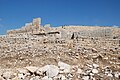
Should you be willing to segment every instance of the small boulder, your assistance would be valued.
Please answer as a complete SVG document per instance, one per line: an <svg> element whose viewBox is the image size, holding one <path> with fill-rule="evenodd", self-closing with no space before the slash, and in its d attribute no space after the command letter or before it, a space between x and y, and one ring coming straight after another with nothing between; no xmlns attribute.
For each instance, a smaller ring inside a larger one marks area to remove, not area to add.
<svg viewBox="0 0 120 80"><path fill-rule="evenodd" d="M49 76L46 76L41 79L43 80L52 80L54 79L47 77Z"/></svg>
<svg viewBox="0 0 120 80"><path fill-rule="evenodd" d="M97 53L97 49L93 48L92 47L92 52L95 53Z"/></svg>
<svg viewBox="0 0 120 80"><path fill-rule="evenodd" d="M58 64L59 67L62 71L63 69L65 73L69 73L71 69L71 66L63 62L59 61Z"/></svg>
<svg viewBox="0 0 120 80"><path fill-rule="evenodd" d="M16 77L11 80L20 80L17 76Z"/></svg>
<svg viewBox="0 0 120 80"><path fill-rule="evenodd" d="M33 73L37 71L38 67L30 66L24 68L28 69L27 70Z"/></svg>
<svg viewBox="0 0 120 80"><path fill-rule="evenodd" d="M89 80L89 76L83 76L82 80Z"/></svg>
<svg viewBox="0 0 120 80"><path fill-rule="evenodd" d="M21 73L22 74L18 74L18 78L20 79L24 79L25 77L25 75Z"/></svg>
<svg viewBox="0 0 120 80"><path fill-rule="evenodd" d="M20 73L24 73L24 74L28 73L28 70L23 68L19 68L16 70Z"/></svg>
<svg viewBox="0 0 120 80"><path fill-rule="evenodd" d="M47 69L46 73L48 77L53 77L58 75L59 71L58 67L54 65L49 65Z"/></svg>
<svg viewBox="0 0 120 80"><path fill-rule="evenodd" d="M78 69L77 72L79 74L83 73L82 72L82 69Z"/></svg>
<svg viewBox="0 0 120 80"><path fill-rule="evenodd" d="M5 71L2 75L3 78L6 79L11 79L15 77L14 72L8 71L6 73Z"/></svg>
<svg viewBox="0 0 120 80"><path fill-rule="evenodd" d="M95 68L98 68L100 66L97 64L93 64L94 69Z"/></svg>
<svg viewBox="0 0 120 80"><path fill-rule="evenodd" d="M36 77L33 77L29 80L41 80L39 76L34 76Z"/></svg>
<svg viewBox="0 0 120 80"><path fill-rule="evenodd" d="M96 69L92 69L92 73L98 73L98 70Z"/></svg>
<svg viewBox="0 0 120 80"><path fill-rule="evenodd" d="M37 74L42 75L43 75L43 73L47 74L44 76L52 77L57 76L59 72L59 70L57 66L53 65L46 65L46 66L39 68L36 72Z"/></svg>

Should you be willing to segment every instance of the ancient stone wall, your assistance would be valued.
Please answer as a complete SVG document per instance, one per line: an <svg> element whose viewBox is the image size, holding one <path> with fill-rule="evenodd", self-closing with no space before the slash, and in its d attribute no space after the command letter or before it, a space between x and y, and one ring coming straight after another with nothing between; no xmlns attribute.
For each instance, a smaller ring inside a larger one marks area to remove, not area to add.
<svg viewBox="0 0 120 80"><path fill-rule="evenodd" d="M7 33L8 35L13 34L13 35L19 33L28 33L26 32L31 33L33 33L33 31L39 31L40 30L41 22L41 18L37 18L33 19L34 20L30 23L26 23L25 26L21 27L23 28L12 30L8 30Z"/></svg>
<svg viewBox="0 0 120 80"><path fill-rule="evenodd" d="M85 37L98 37L111 38L112 36L112 30L110 29L104 29L98 30L100 29L96 30L92 30L94 31L88 30L86 30L78 32L74 32L73 34L74 38L79 38L84 36Z"/></svg>
<svg viewBox="0 0 120 80"><path fill-rule="evenodd" d="M36 20L36 18L32 23L28 23L23 27L19 29L8 31L8 35L0 36L0 80L119 80L120 78L120 37L119 39L120 32L120 28L111 28L101 27L79 26L75 26L62 27L54 28L49 25L42 26L38 23L40 19ZM40 25L40 29L36 29L38 28L38 24ZM33 29L33 33L31 32ZM14 70L13 72L11 71Z"/></svg>

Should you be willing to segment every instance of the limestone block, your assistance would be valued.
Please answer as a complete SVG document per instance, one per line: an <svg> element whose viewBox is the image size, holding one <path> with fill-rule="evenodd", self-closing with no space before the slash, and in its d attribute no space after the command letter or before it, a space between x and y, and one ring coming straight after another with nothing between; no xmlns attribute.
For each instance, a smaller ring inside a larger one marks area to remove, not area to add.
<svg viewBox="0 0 120 80"><path fill-rule="evenodd" d="M34 27L38 29L41 23L41 18L37 18L33 19L33 22L32 23Z"/></svg>
<svg viewBox="0 0 120 80"><path fill-rule="evenodd" d="M7 79L11 79L15 77L14 72L8 71L6 73L5 71L2 75L3 78Z"/></svg>
<svg viewBox="0 0 120 80"><path fill-rule="evenodd" d="M43 80L52 80L54 79L47 77L49 76L46 76L41 79Z"/></svg>
<svg viewBox="0 0 120 80"><path fill-rule="evenodd" d="M98 70L96 69L92 69L92 73L98 73Z"/></svg>
<svg viewBox="0 0 120 80"><path fill-rule="evenodd" d="M27 70L33 73L37 71L38 67L30 66L28 66L24 68L28 69Z"/></svg>
<svg viewBox="0 0 120 80"><path fill-rule="evenodd" d="M63 69L65 73L69 73L71 69L71 66L70 65L60 61L59 60L58 65L62 71Z"/></svg>

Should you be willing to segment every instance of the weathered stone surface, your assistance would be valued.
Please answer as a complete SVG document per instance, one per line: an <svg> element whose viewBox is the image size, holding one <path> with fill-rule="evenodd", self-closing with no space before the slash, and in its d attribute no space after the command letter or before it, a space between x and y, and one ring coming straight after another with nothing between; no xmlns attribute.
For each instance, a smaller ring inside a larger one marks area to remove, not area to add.
<svg viewBox="0 0 120 80"><path fill-rule="evenodd" d="M3 78L9 79L13 78L13 80L37 80L41 79L50 80L50 79L55 80L62 80L60 79L67 80L98 80L119 80L120 76L120 60L119 62L120 58L119 52L120 54L120 47L119 49L120 43L120 28L103 27L95 26L97 27L89 26L67 26L53 27L48 25L42 26L41 23L41 19L37 18L38 19L34 19L32 23L28 23L24 26L22 28L8 31L7 35L0 36L0 77L4 80L6 80ZM12 69L8 71L7 69Z"/></svg>
<svg viewBox="0 0 120 80"><path fill-rule="evenodd" d="M89 80L89 76L83 76L83 78L81 79L85 80Z"/></svg>
<svg viewBox="0 0 120 80"><path fill-rule="evenodd" d="M6 71L8 72L4 72L2 75L3 78L6 79L11 79L15 77L17 75L14 75L14 72L10 71Z"/></svg>
<svg viewBox="0 0 120 80"><path fill-rule="evenodd" d="M63 62L59 61L58 64L58 65L62 71L63 70L65 73L69 73L71 69L71 66Z"/></svg>
<svg viewBox="0 0 120 80"><path fill-rule="evenodd" d="M98 68L100 66L97 64L93 64L94 69L95 68Z"/></svg>
<svg viewBox="0 0 120 80"><path fill-rule="evenodd" d="M77 73L81 74L83 72L81 71L83 70L79 69L78 68Z"/></svg>
<svg viewBox="0 0 120 80"><path fill-rule="evenodd" d="M29 80L41 80L39 76L34 76L36 77L33 77Z"/></svg>
<svg viewBox="0 0 120 80"><path fill-rule="evenodd" d="M54 79L47 77L49 76L46 76L41 79L43 80L52 80Z"/></svg>
<svg viewBox="0 0 120 80"><path fill-rule="evenodd" d="M98 70L96 69L92 69L93 74L94 73L98 73Z"/></svg>
<svg viewBox="0 0 120 80"><path fill-rule="evenodd" d="M44 71L46 71L46 75L49 77L53 77L58 75L59 70L57 66L53 65L47 65L44 67Z"/></svg>
<svg viewBox="0 0 120 80"><path fill-rule="evenodd" d="M13 80L20 80L17 76L12 79Z"/></svg>
<svg viewBox="0 0 120 80"><path fill-rule="evenodd" d="M19 75L18 73L18 78L21 79L25 79L25 75L21 73Z"/></svg>
<svg viewBox="0 0 120 80"><path fill-rule="evenodd" d="M25 68L19 68L16 70L20 73L24 73L24 74L28 73L28 70Z"/></svg>
<svg viewBox="0 0 120 80"><path fill-rule="evenodd" d="M27 66L26 69L31 72L33 73L37 71L38 67L31 66Z"/></svg>

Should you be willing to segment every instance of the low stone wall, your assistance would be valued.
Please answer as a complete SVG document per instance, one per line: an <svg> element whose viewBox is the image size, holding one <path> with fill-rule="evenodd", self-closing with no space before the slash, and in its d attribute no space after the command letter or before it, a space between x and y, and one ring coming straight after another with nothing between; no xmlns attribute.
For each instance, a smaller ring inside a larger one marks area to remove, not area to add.
<svg viewBox="0 0 120 80"><path fill-rule="evenodd" d="M112 30L110 29L102 29L100 30L96 30L90 31L92 30L86 30L78 32L74 32L73 34L74 38L87 37L98 37L111 38L112 36Z"/></svg>

